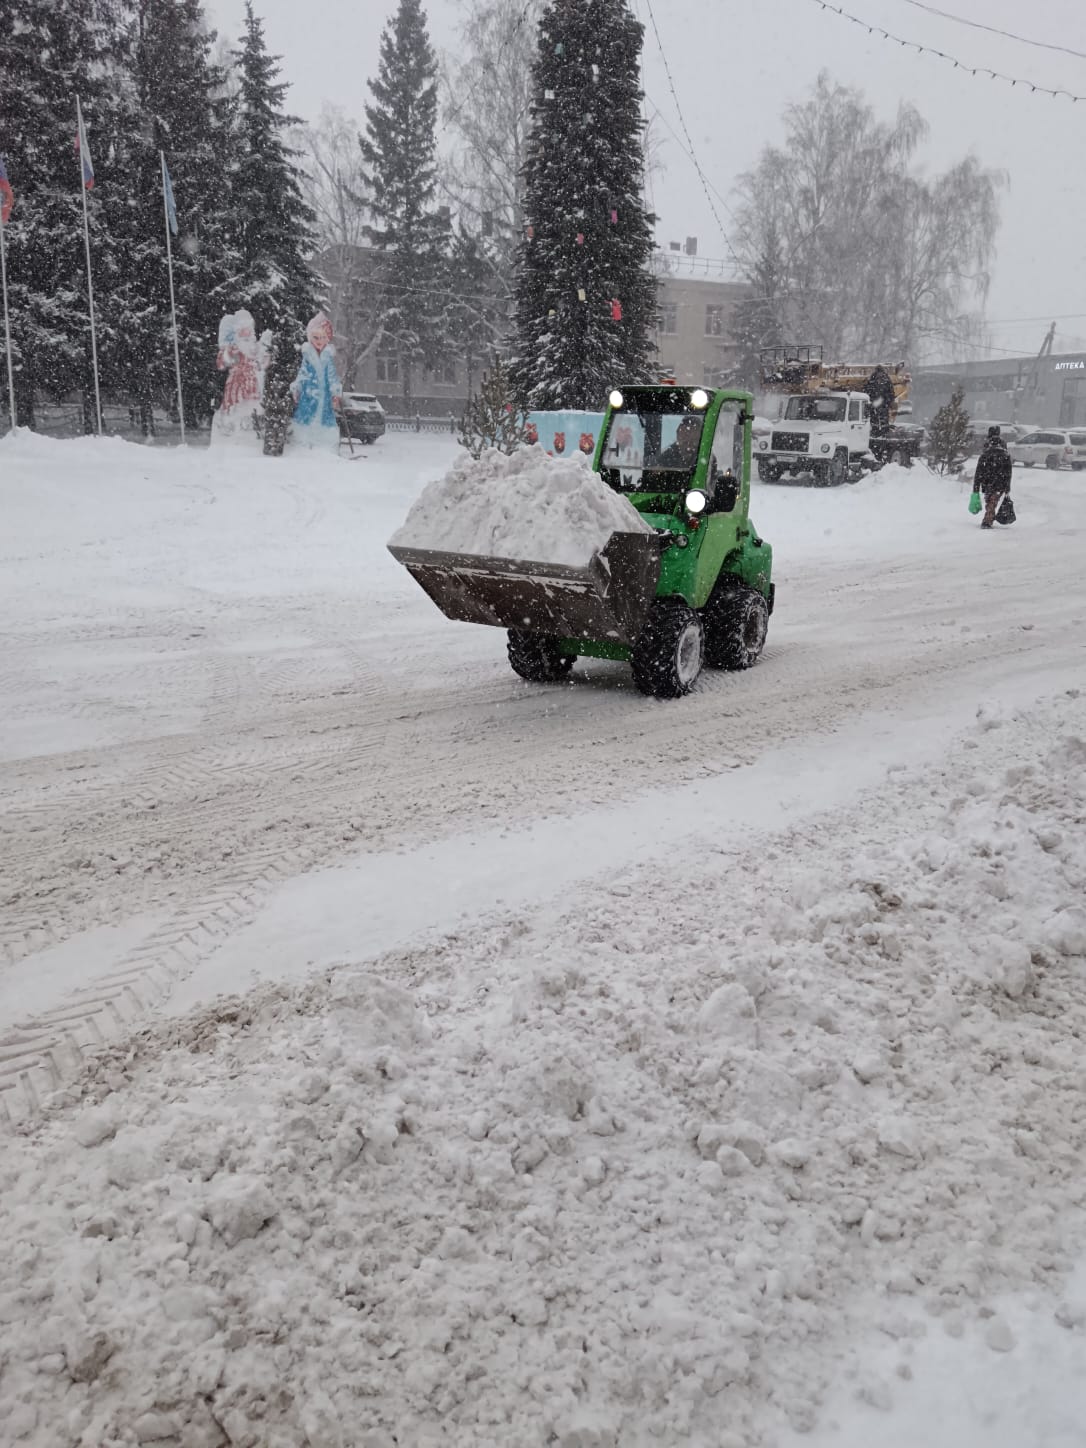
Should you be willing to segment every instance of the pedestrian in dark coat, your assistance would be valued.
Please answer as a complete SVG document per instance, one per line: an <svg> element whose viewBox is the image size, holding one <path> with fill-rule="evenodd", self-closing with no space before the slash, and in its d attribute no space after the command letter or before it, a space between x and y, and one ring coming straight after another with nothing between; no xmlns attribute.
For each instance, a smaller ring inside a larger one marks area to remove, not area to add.
<svg viewBox="0 0 1086 1448"><path fill-rule="evenodd" d="M871 437L883 437L889 430L896 406L896 395L893 382L887 370L880 363L864 383L862 390L868 395L871 404L870 423Z"/></svg>
<svg viewBox="0 0 1086 1448"><path fill-rule="evenodd" d="M991 529L1002 499L1010 490L1012 475L1012 461L997 425L988 429L986 441L977 463L974 479L974 487L984 495L985 509L981 527Z"/></svg>

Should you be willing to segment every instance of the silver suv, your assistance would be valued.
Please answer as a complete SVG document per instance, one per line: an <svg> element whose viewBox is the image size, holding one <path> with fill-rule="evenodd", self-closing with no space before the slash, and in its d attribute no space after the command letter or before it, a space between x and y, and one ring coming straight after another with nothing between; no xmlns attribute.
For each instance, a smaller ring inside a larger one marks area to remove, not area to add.
<svg viewBox="0 0 1086 1448"><path fill-rule="evenodd" d="M1039 463L1053 470L1068 464L1074 471L1086 467L1086 429L1041 429L1024 435L1008 445L1012 461L1023 463L1027 468Z"/></svg>

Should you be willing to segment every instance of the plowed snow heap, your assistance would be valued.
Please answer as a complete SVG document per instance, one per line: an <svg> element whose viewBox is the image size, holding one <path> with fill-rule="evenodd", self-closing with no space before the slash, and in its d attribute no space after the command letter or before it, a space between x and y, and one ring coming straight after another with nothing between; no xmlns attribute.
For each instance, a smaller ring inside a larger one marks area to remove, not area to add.
<svg viewBox="0 0 1086 1448"><path fill-rule="evenodd" d="M627 499L614 491L590 467L589 459L580 453L568 458L552 458L540 446L529 446L509 456L495 450L486 450L478 461L466 456L444 478L429 484L389 543L395 546L510 559L522 559L577 567L587 565L596 553L603 550L613 533L649 533L653 531Z"/></svg>

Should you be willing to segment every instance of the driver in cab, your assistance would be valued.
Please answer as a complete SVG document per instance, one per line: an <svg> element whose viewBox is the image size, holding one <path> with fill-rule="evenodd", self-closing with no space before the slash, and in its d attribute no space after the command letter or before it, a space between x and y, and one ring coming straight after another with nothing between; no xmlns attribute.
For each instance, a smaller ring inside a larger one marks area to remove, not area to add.
<svg viewBox="0 0 1086 1448"><path fill-rule="evenodd" d="M654 466L660 469L687 471L691 470L696 462L703 424L701 419L691 416L685 416L679 423L675 440L660 454Z"/></svg>

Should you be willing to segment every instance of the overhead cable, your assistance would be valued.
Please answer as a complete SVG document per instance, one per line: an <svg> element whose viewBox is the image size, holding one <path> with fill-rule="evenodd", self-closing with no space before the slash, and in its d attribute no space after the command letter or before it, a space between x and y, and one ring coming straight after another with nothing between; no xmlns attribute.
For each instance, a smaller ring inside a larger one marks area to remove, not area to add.
<svg viewBox="0 0 1086 1448"><path fill-rule="evenodd" d="M1086 101L1086 96L1073 93L1065 89L1048 87L995 70L983 65L974 65L970 62L961 60L932 46L904 39L825 0L810 0L823 10L830 12L890 42L919 53L935 56L976 77L986 77L1008 83L1013 87L1020 87L1034 93L1067 98L1073 102Z"/></svg>
<svg viewBox="0 0 1086 1448"><path fill-rule="evenodd" d="M1069 47L1024 36L941 10L921 0L904 0L904 3L943 19L971 28L987 32L1003 38L1049 51L1066 54L1076 58L1086 60L1086 52L1080 52Z"/></svg>

